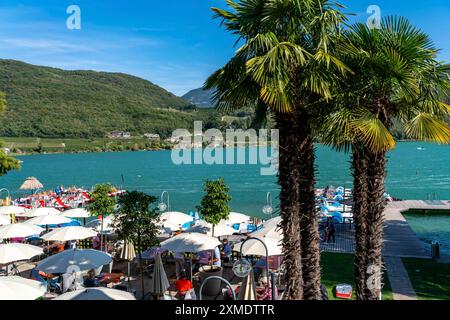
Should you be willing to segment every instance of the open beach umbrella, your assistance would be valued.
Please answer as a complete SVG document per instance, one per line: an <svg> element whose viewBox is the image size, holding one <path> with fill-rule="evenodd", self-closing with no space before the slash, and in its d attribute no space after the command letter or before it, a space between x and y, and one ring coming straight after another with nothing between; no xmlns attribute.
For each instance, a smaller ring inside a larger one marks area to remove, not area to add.
<svg viewBox="0 0 450 320"><path fill-rule="evenodd" d="M222 243L216 238L204 234L198 233L183 233L162 242L160 245L161 248L170 251L180 253L186 253L184 252L195 253L209 250L213 250Z"/></svg>
<svg viewBox="0 0 450 320"><path fill-rule="evenodd" d="M39 208L33 209L24 214L25 217L33 218L36 217L51 215L61 215L61 212L54 208L50 207L43 207Z"/></svg>
<svg viewBox="0 0 450 320"><path fill-rule="evenodd" d="M277 239L280 241L283 239L282 229L278 227L280 222L281 222L281 218L280 217L276 217L265 222L260 230L258 230L253 233L252 232L252 237L265 237Z"/></svg>
<svg viewBox="0 0 450 320"><path fill-rule="evenodd" d="M11 219L9 217L1 216L0 217L0 226L8 225L11 224Z"/></svg>
<svg viewBox="0 0 450 320"><path fill-rule="evenodd" d="M35 235L40 235L44 230L45 229L39 227L32 224L18 223L14 224L12 224L0 227L0 239L19 238L24 238Z"/></svg>
<svg viewBox="0 0 450 320"><path fill-rule="evenodd" d="M63 242L67 241L80 240L96 237L98 233L88 228L83 227L79 226L71 226L69 227L65 227L56 229L42 236L41 238L46 241L59 241Z"/></svg>
<svg viewBox="0 0 450 320"><path fill-rule="evenodd" d="M112 261L111 255L101 251L90 249L73 249L71 250L67 250L52 256L48 257L36 266L37 271L42 271L48 274L60 273L65 274L70 267L78 267L80 272L92 269L96 269L101 266L108 264Z"/></svg>
<svg viewBox="0 0 450 320"><path fill-rule="evenodd" d="M161 223L163 227L163 228L170 229L170 231L180 231L181 228L182 230L182 226L190 222L193 222L193 217L184 213L178 212L164 212L160 217Z"/></svg>
<svg viewBox="0 0 450 320"><path fill-rule="evenodd" d="M212 236L213 228L212 224L210 224L204 221L202 221L197 224L186 230L185 232L192 233L200 233L205 234L209 236ZM237 231L236 230L229 226L223 223L220 223L214 227L214 237L228 236L233 234Z"/></svg>
<svg viewBox="0 0 450 320"><path fill-rule="evenodd" d="M27 260L39 255L43 254L43 249L39 247L31 245L18 243L12 243L8 244L0 244L0 264L7 264L18 261Z"/></svg>
<svg viewBox="0 0 450 320"><path fill-rule="evenodd" d="M150 288L149 292L153 295L158 297L163 296L170 286L170 284L165 271L160 254L157 254L155 258L154 270L153 271L152 277L150 283Z"/></svg>
<svg viewBox="0 0 450 320"><path fill-rule="evenodd" d="M85 289L79 290L65 293L52 300L92 300L96 301L105 300L137 300L131 293L125 291L107 288L87 288Z"/></svg>
<svg viewBox="0 0 450 320"><path fill-rule="evenodd" d="M113 232L112 224L113 226L113 216L108 216L110 217L104 217L103 220L103 232L106 233L110 233L112 230ZM85 227L90 228L100 233L102 228L101 227L102 220L100 219L96 219L92 221L91 221L85 225Z"/></svg>
<svg viewBox="0 0 450 320"><path fill-rule="evenodd" d="M0 215L13 215L19 216L23 215L29 210L24 207L16 206L3 206L1 207L0 208Z"/></svg>
<svg viewBox="0 0 450 320"><path fill-rule="evenodd" d="M47 289L45 285L39 281L31 280L17 276L9 276L7 277L0 277L0 300L35 300L41 297L45 294Z"/></svg>
<svg viewBox="0 0 450 320"><path fill-rule="evenodd" d="M26 224L31 224L40 226L55 225L70 223L72 222L72 220L68 218L58 215L52 215L48 214L50 215L44 215L35 217L24 222Z"/></svg>
<svg viewBox="0 0 450 320"><path fill-rule="evenodd" d="M162 254L168 251L162 248L158 246L159 247L153 247L149 249L148 249L141 253L141 258L145 260L154 260L158 254Z"/></svg>
<svg viewBox="0 0 450 320"><path fill-rule="evenodd" d="M164 241L160 245L161 249L163 249L174 252L179 253L198 253L198 252L214 250L218 246L222 244L217 238L209 236L204 234L198 233L183 233ZM191 280L192 278L192 259L190 262L190 266Z"/></svg>
<svg viewBox="0 0 450 320"><path fill-rule="evenodd" d="M130 263L135 259L136 255L135 249L133 243L129 241L125 241L124 245L120 253L120 259L127 261L127 276L129 282L130 280Z"/></svg>
<svg viewBox="0 0 450 320"><path fill-rule="evenodd" d="M266 256L266 250L263 244L256 240L250 240L245 242L242 249L242 254L247 256L249 255L262 256ZM282 243L279 239L267 237L256 236L252 237L262 240L266 246L268 250L268 256L276 256L282 254ZM239 242L233 246L233 251L240 252L243 242Z"/></svg>
<svg viewBox="0 0 450 320"><path fill-rule="evenodd" d="M26 179L22 185L21 184L20 190L35 190L43 188L42 182L41 184L36 177L30 177Z"/></svg>
<svg viewBox="0 0 450 320"><path fill-rule="evenodd" d="M91 217L90 213L85 209L81 208L75 208L77 209L72 209L62 212L62 214L64 217L73 218L87 218Z"/></svg>
<svg viewBox="0 0 450 320"><path fill-rule="evenodd" d="M223 220L222 222L226 224L231 226L237 224L249 222L251 219L251 217L242 213L230 212L229 216L227 220Z"/></svg>

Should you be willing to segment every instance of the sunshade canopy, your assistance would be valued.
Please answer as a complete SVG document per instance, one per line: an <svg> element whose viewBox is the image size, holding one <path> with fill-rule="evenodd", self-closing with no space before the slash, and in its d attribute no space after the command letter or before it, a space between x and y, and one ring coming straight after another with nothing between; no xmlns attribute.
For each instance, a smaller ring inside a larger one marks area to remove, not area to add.
<svg viewBox="0 0 450 320"><path fill-rule="evenodd" d="M0 227L0 239L19 238L24 238L35 235L40 235L44 230L45 229L39 227L32 224L20 223L15 223L17 224L12 224Z"/></svg>
<svg viewBox="0 0 450 320"><path fill-rule="evenodd" d="M88 288L63 294L52 300L137 300L131 293L124 291L114 289L106 288Z"/></svg>
<svg viewBox="0 0 450 320"><path fill-rule="evenodd" d="M161 243L161 248L169 251L181 253L188 252L194 253L209 250L213 250L222 243L216 238L204 234L196 233L182 233Z"/></svg>
<svg viewBox="0 0 450 320"><path fill-rule="evenodd" d="M95 237L98 233L91 229L79 226L72 226L66 227L56 229L42 236L41 238L46 241L62 241L81 240Z"/></svg>
<svg viewBox="0 0 450 320"><path fill-rule="evenodd" d="M34 177L28 177L21 186L20 189L23 190L35 190L43 188L42 182L41 184L38 179Z"/></svg>
<svg viewBox="0 0 450 320"><path fill-rule="evenodd" d="M16 276L10 276L6 277L0 277L0 300L35 300L41 297L45 294L46 290L46 286L40 282Z"/></svg>
<svg viewBox="0 0 450 320"><path fill-rule="evenodd" d="M17 261L28 260L43 253L43 249L39 247L26 244L16 243L11 243L9 244L0 244L0 264L8 264Z"/></svg>
<svg viewBox="0 0 450 320"><path fill-rule="evenodd" d="M71 219L58 215L45 215L41 216L38 216L28 220L23 223L37 225L39 226L52 225L54 225L70 223L73 221Z"/></svg>
<svg viewBox="0 0 450 320"><path fill-rule="evenodd" d="M75 266L80 271L84 271L92 269L96 269L101 266L108 264L112 261L112 257L108 254L101 251L89 249L79 250L81 249L75 249L71 250L67 250L47 258L37 265L36 269L49 274L60 273L64 274L70 269L68 268Z"/></svg>
<svg viewBox="0 0 450 320"><path fill-rule="evenodd" d="M62 215L69 218L86 218L91 217L90 213L85 209L81 208L77 208L75 209L71 209L63 212Z"/></svg>

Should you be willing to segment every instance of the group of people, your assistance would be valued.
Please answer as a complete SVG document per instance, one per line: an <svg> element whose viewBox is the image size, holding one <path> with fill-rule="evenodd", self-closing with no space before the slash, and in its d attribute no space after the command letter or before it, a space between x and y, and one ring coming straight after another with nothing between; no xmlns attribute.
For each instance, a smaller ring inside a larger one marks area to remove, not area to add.
<svg viewBox="0 0 450 320"><path fill-rule="evenodd" d="M324 232L323 241L326 243L336 243L336 226L334 221L332 217L328 217L327 221L325 223L324 228Z"/></svg>
<svg viewBox="0 0 450 320"><path fill-rule="evenodd" d="M201 252L196 257L197 262L201 265L211 265L215 267L221 267L223 262L229 262L231 257L231 246L228 239L223 239L221 245L216 247L211 254L209 251ZM176 269L176 274L177 280L176 285L177 293L178 297L183 299L188 293L191 297L194 295L192 279L188 279L186 269L186 263L184 253L174 253L174 257Z"/></svg>

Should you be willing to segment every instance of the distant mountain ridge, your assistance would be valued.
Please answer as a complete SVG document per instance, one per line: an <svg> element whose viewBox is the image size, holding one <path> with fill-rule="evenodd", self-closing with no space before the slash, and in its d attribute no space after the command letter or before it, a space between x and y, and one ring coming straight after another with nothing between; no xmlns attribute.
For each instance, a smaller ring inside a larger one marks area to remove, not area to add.
<svg viewBox="0 0 450 320"><path fill-rule="evenodd" d="M6 94L7 110L0 118L0 136L19 137L66 138L79 138L102 137L115 130L127 131L133 134L155 133L166 135L178 128L191 128L195 119L199 120L203 117L193 104L146 80L126 74L89 71L69 71L47 67L37 66L14 60L0 60L0 91Z"/></svg>
<svg viewBox="0 0 450 320"><path fill-rule="evenodd" d="M189 102L201 108L211 108L215 105L214 104L212 97L214 91L212 90L204 90L203 88L199 88L190 91L181 97L186 101Z"/></svg>

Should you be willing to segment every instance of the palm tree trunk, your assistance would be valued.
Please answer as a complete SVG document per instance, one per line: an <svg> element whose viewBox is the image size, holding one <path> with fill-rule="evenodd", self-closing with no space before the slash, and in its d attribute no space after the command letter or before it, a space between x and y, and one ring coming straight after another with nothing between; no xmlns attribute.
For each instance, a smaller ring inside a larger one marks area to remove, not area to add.
<svg viewBox="0 0 450 320"><path fill-rule="evenodd" d="M367 177L368 162L362 145L354 144L352 151L352 172L354 180L353 187L353 218L355 226L355 264L354 268L356 289L356 296L358 300L364 300L364 289L366 286L366 278L365 278L367 267L365 259L367 219L367 196L368 192Z"/></svg>
<svg viewBox="0 0 450 320"><path fill-rule="evenodd" d="M367 222L366 235L366 251L365 258L367 267L366 274L366 287L364 293L365 300L377 300L380 298L382 279L382 258L383 236L383 229L385 202L384 197L385 189L384 185L386 173L386 152L380 152L378 153L372 153L370 157L371 163L367 170L368 182L368 206L366 224Z"/></svg>
<svg viewBox="0 0 450 320"><path fill-rule="evenodd" d="M317 213L315 207L315 171L314 164L315 160L314 145L310 123L309 115L303 110L299 108L294 113L295 129L297 142L295 146L295 154L297 165L296 176L292 177L296 179L299 186L298 191L299 212L301 233L301 245L303 288L304 300L321 300L321 279L320 256L320 239Z"/></svg>
<svg viewBox="0 0 450 320"><path fill-rule="evenodd" d="M286 287L284 295L284 299L289 300L299 300L303 299L303 283L302 272L300 222L298 198L298 194L299 181L294 177L298 177L298 169L296 157L294 150L299 143L295 129L295 122L291 114L285 113L277 113L275 117L279 131L279 169L278 182L280 186L280 215L282 219L280 224L283 234L283 239L282 243L283 251L283 262L286 267L286 272L285 279Z"/></svg>

